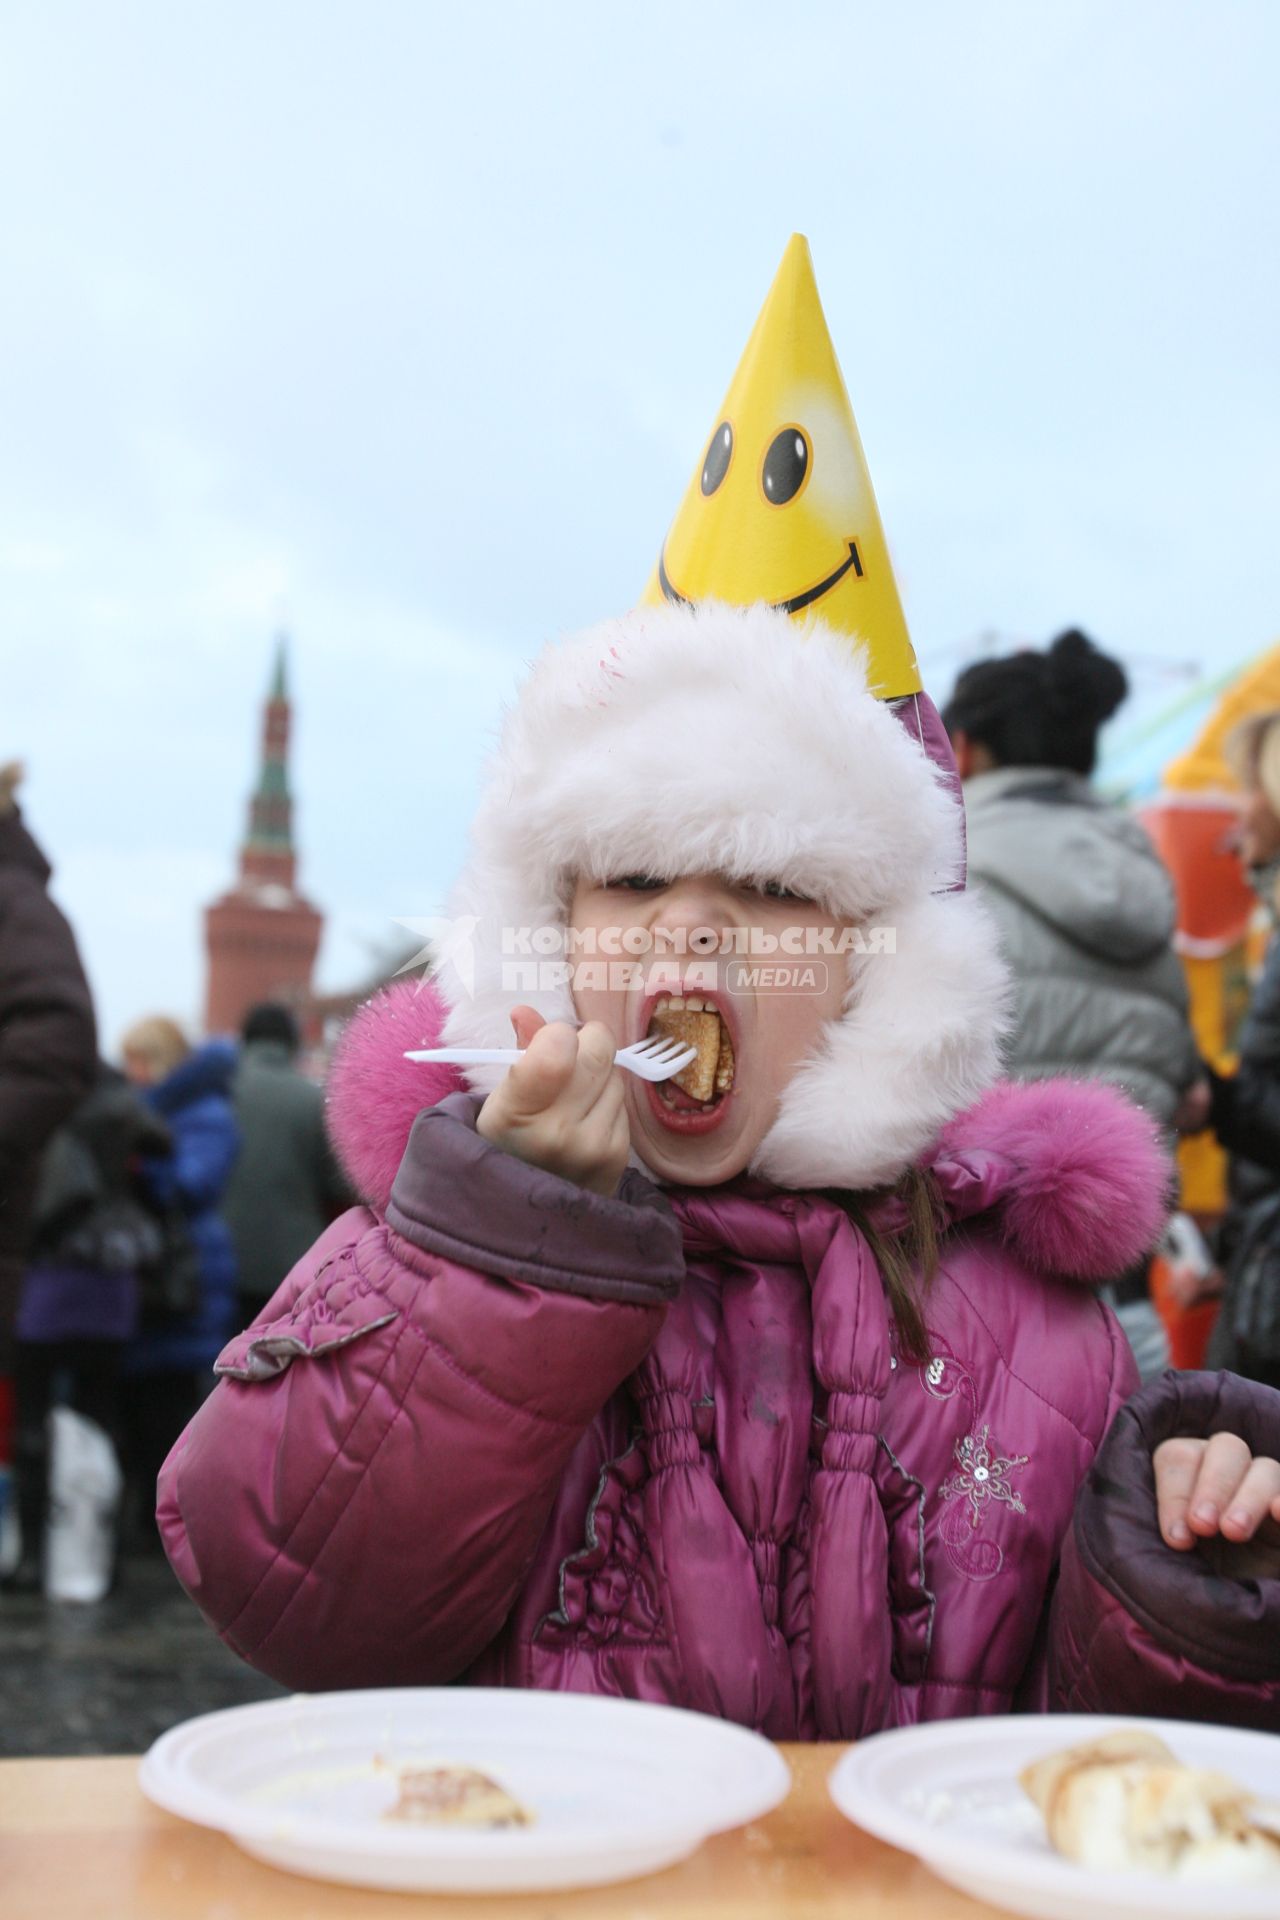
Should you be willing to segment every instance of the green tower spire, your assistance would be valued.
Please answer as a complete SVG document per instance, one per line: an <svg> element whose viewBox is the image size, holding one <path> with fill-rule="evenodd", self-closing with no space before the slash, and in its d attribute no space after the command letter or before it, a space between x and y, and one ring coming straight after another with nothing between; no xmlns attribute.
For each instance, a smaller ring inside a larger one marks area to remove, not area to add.
<svg viewBox="0 0 1280 1920"><path fill-rule="evenodd" d="M288 703L287 677L287 665L288 635L282 632L277 635L274 671L268 697L271 702Z"/></svg>
<svg viewBox="0 0 1280 1920"><path fill-rule="evenodd" d="M287 636L282 633L277 637L275 657L265 713L262 759L258 781L251 800L248 846L253 849L292 854L292 805L287 776L287 756L291 714L287 688Z"/></svg>

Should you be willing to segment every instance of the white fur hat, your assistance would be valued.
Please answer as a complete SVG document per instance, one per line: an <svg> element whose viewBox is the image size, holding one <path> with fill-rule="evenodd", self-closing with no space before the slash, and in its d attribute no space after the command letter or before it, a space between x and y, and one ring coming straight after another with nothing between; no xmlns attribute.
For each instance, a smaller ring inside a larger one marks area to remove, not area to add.
<svg viewBox="0 0 1280 1920"><path fill-rule="evenodd" d="M524 1001L550 1020L576 1018L568 985L539 992L504 982L525 930L564 927L574 879L640 872L668 878L709 870L741 883L775 883L820 902L841 920L893 929L893 950L850 955L846 1010L791 1082L751 1170L785 1187L872 1188L895 1180L996 1076L1007 985L993 930L976 901L955 888L963 874L963 816L943 775L886 705L869 692L859 654L818 622L802 627L777 609L709 603L642 608L543 651L509 712L472 831L469 863L450 905L456 923L470 924L474 979L453 957L436 977L451 1010L444 1037L453 1045L509 1046L511 1007ZM500 1071L476 1069L469 1076L478 1088L491 1087Z"/></svg>

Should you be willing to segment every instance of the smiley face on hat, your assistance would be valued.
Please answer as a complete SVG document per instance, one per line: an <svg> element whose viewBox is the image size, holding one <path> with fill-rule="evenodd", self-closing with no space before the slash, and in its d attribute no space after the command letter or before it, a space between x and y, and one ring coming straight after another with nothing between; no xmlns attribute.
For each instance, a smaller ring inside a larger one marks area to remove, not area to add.
<svg viewBox="0 0 1280 1920"><path fill-rule="evenodd" d="M741 606L763 601L799 618L816 616L864 650L871 689L888 700L916 692L921 683L855 421L820 304L806 240L795 234L788 247L643 596L644 603L717 599Z"/></svg>

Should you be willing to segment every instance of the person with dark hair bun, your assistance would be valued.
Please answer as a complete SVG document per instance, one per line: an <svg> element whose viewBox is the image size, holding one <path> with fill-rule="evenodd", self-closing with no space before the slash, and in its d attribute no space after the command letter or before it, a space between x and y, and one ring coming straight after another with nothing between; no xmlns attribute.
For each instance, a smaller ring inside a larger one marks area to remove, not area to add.
<svg viewBox="0 0 1280 1920"><path fill-rule="evenodd" d="M943 714L964 786L970 877L996 920L1015 984L1016 1017L1006 1060L1011 1076L1029 1081L1068 1073L1118 1084L1171 1134L1181 1118L1180 1103L1199 1075L1184 976L1171 942L1177 915L1171 881L1142 826L1130 813L1103 800L1090 786L1100 729L1123 702L1129 687L1123 668L1075 628L1060 634L1047 649L981 661L962 672ZM1167 1341L1147 1294L1145 1266L1117 1282L1117 1303L1145 1378L1168 1364Z"/></svg>
<svg viewBox="0 0 1280 1920"><path fill-rule="evenodd" d="M1119 708L1129 691L1123 667L1098 650L1084 634L1073 628L1061 634L1043 654L1030 650L977 663L961 673L943 715L960 767L961 776L1001 768L1047 768L1088 776L1095 768L1099 728Z"/></svg>

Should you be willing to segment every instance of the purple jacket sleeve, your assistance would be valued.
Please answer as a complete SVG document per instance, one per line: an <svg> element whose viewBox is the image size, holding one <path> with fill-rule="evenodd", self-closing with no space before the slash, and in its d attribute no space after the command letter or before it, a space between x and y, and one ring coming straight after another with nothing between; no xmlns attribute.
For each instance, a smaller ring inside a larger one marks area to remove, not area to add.
<svg viewBox="0 0 1280 1920"><path fill-rule="evenodd" d="M171 1452L160 1477L159 1521L176 1574L221 1636L247 1660L284 1684L305 1689L450 1681L497 1635L522 1585L567 1459L597 1412L647 1352L684 1272L679 1226L649 1182L628 1174L617 1197L602 1200L491 1147L473 1132L478 1100L456 1094L418 1117L384 1219L358 1208L336 1222L217 1365L222 1379Z"/></svg>
<svg viewBox="0 0 1280 1920"><path fill-rule="evenodd" d="M1228 1373L1169 1373L1139 1391L1118 1415L1080 1493L1072 1536L1066 1542L1055 1609L1052 1661L1053 1704L1061 1710L1136 1714L1219 1721L1280 1732L1280 1578L1230 1577L1230 1548L1215 1562L1198 1548L1179 1553L1163 1542L1157 1526L1152 1453L1164 1439L1236 1431L1256 1453L1280 1458L1280 1393Z"/></svg>

